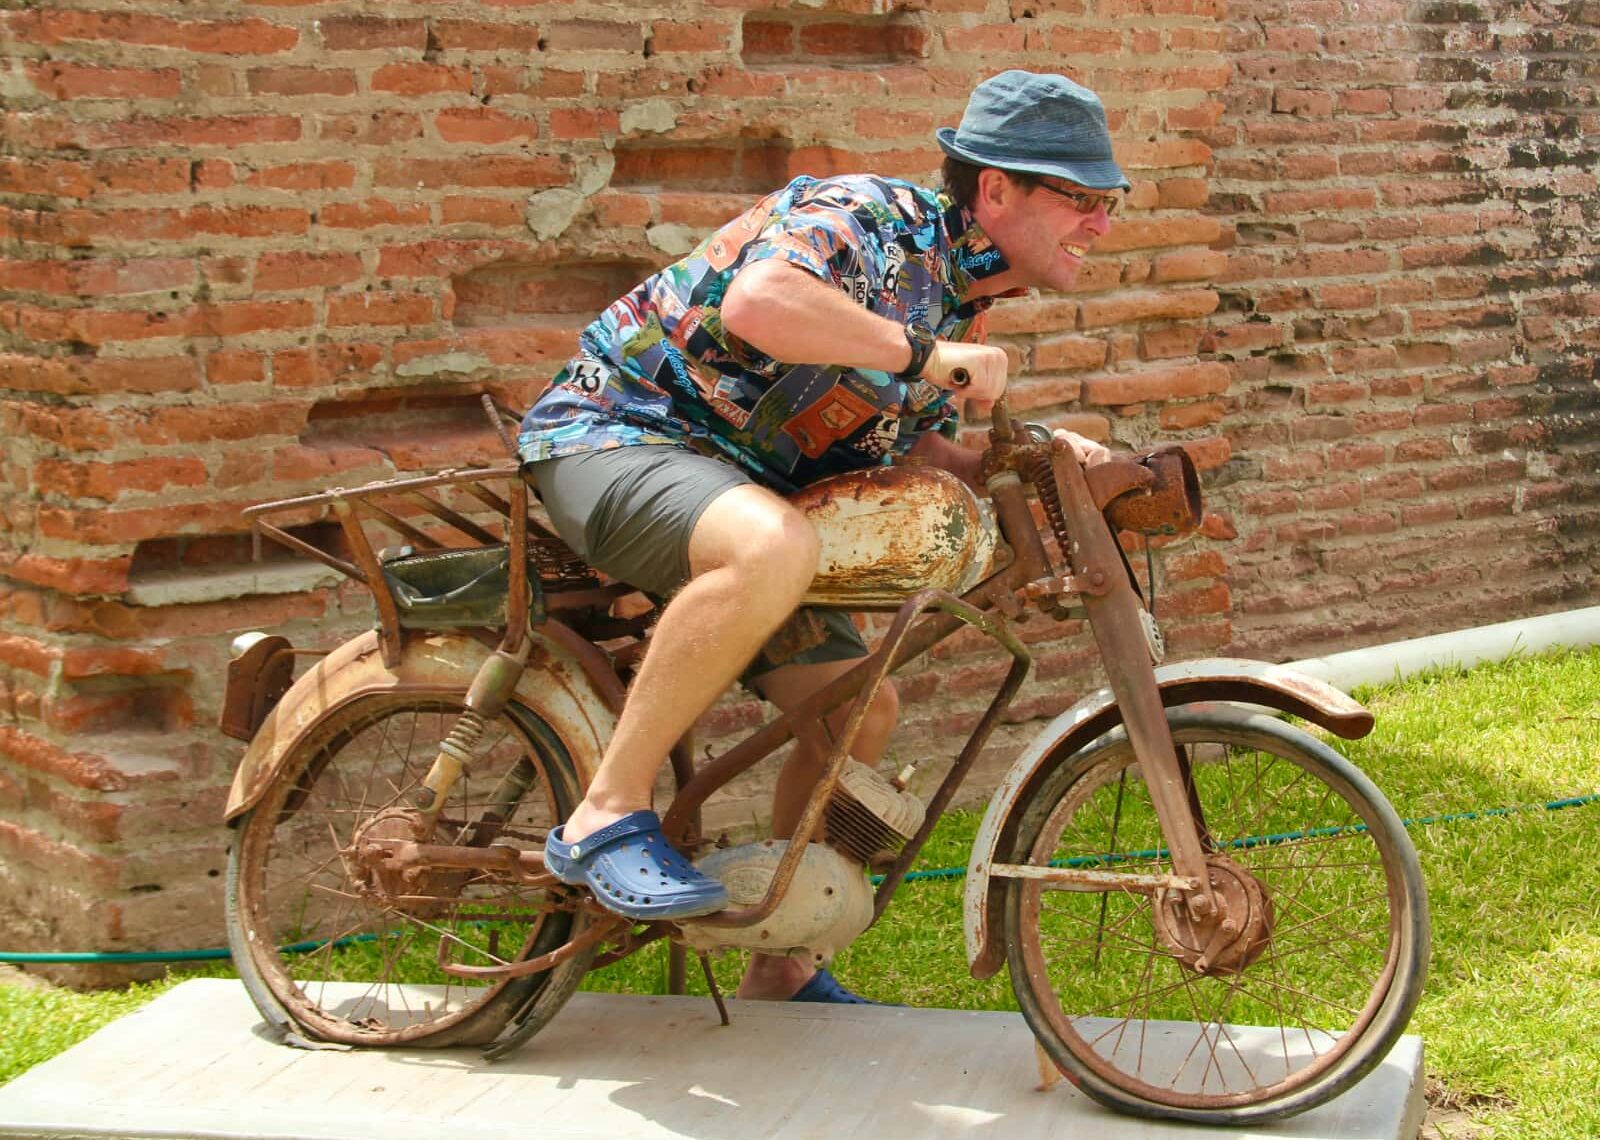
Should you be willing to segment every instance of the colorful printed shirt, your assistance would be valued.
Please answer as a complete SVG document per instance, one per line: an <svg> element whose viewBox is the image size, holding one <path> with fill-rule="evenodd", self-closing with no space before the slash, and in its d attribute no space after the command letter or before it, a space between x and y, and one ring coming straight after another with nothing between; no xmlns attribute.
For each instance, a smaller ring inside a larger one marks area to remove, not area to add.
<svg viewBox="0 0 1600 1140"><path fill-rule="evenodd" d="M740 268L766 258L783 259L836 286L870 311L901 323L921 323L943 340L982 341L989 298L965 299L974 282L1007 269L1005 261L969 213L947 198L905 182L865 175L820 179L800 177L718 231L687 256L652 276L607 308L580 336L580 354L559 373L524 418L518 444L524 462L635 444L676 444L733 460L770 488L786 492L825 476L890 461L928 430L954 436L958 415L945 392L923 381L907 382L881 371L780 363L724 330L719 305Z"/></svg>

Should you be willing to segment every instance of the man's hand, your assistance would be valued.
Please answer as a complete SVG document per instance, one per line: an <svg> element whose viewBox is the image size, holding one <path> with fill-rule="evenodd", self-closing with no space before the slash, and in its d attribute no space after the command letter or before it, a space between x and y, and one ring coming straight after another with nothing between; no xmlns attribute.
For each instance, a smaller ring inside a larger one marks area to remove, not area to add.
<svg viewBox="0 0 1600 1140"><path fill-rule="evenodd" d="M922 378L964 400L990 405L1005 392L1009 359L1004 350L993 346L940 340L935 342L932 353L921 373Z"/></svg>
<svg viewBox="0 0 1600 1140"><path fill-rule="evenodd" d="M1072 448L1081 464L1086 468L1112 459L1112 452L1106 447L1093 440L1064 429L1058 428L1053 431L1054 438L1065 442Z"/></svg>

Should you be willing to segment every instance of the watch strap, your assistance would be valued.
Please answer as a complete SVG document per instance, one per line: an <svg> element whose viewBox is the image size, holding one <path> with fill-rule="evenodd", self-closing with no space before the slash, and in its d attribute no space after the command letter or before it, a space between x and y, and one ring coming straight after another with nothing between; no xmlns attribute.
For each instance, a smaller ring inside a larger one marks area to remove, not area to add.
<svg viewBox="0 0 1600 1140"><path fill-rule="evenodd" d="M909 323L903 330L907 342L911 349L911 357L907 367L898 374L901 378L907 380L920 379L922 373L933 353L935 342L933 335L929 330Z"/></svg>

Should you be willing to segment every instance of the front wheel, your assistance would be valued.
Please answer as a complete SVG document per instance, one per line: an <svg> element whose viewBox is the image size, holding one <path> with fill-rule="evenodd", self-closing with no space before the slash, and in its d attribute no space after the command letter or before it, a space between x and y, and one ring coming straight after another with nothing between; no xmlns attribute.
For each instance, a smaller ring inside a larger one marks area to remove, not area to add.
<svg viewBox="0 0 1600 1140"><path fill-rule="evenodd" d="M364 696L338 708L294 746L266 794L238 823L228 867L227 918L233 958L247 989L269 1023L291 1022L310 1038L356 1046L486 1044L511 1021L544 1023L571 995L595 954L592 948L540 973L506 980L465 982L441 970L442 960L478 967L497 966L542 955L573 940L586 924L561 892L533 889L478 871L431 870L406 882L372 875L353 858L360 840L394 811L411 806L443 740L463 710L461 699L396 692ZM568 815L581 796L572 760L553 731L531 711L514 704L489 723L471 767L456 781L439 814L434 844L540 848L550 828Z"/></svg>
<svg viewBox="0 0 1600 1140"><path fill-rule="evenodd" d="M1051 1058L1084 1092L1121 1112L1210 1123L1258 1122L1302 1112L1346 1090L1379 1063L1402 1033L1420 996L1428 959L1429 922L1419 862L1401 821L1372 782L1318 738L1277 719L1226 705L1169 709L1172 735L1202 818L1201 837L1212 885L1233 924L1230 936L1195 925L1173 893L1146 885L1090 891L1046 879L1013 877L1007 886L1005 912L1009 969L1023 1015ZM1011 862L1147 876L1172 875L1173 869L1141 771L1124 730L1117 729L1061 761L1025 803Z"/></svg>

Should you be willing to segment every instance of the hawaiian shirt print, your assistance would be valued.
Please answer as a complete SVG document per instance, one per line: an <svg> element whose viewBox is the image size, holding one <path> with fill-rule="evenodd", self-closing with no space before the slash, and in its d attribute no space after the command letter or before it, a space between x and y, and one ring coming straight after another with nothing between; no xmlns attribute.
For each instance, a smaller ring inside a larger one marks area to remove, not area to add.
<svg viewBox="0 0 1600 1140"><path fill-rule="evenodd" d="M886 372L783 363L766 356L723 329L719 305L737 271L766 257L783 259L840 288L868 310L901 323L917 322L945 340L982 341L989 298L962 300L974 282L1008 267L967 211L931 191L897 180L866 176L825 178L800 177L715 233L689 255L650 277L604 311L580 336L580 355L568 363L524 418L518 444L524 462L636 444L675 444L730 459L766 486L786 492L825 476L886 462L930 430L954 436L958 415L946 392L922 381L905 382Z"/></svg>

